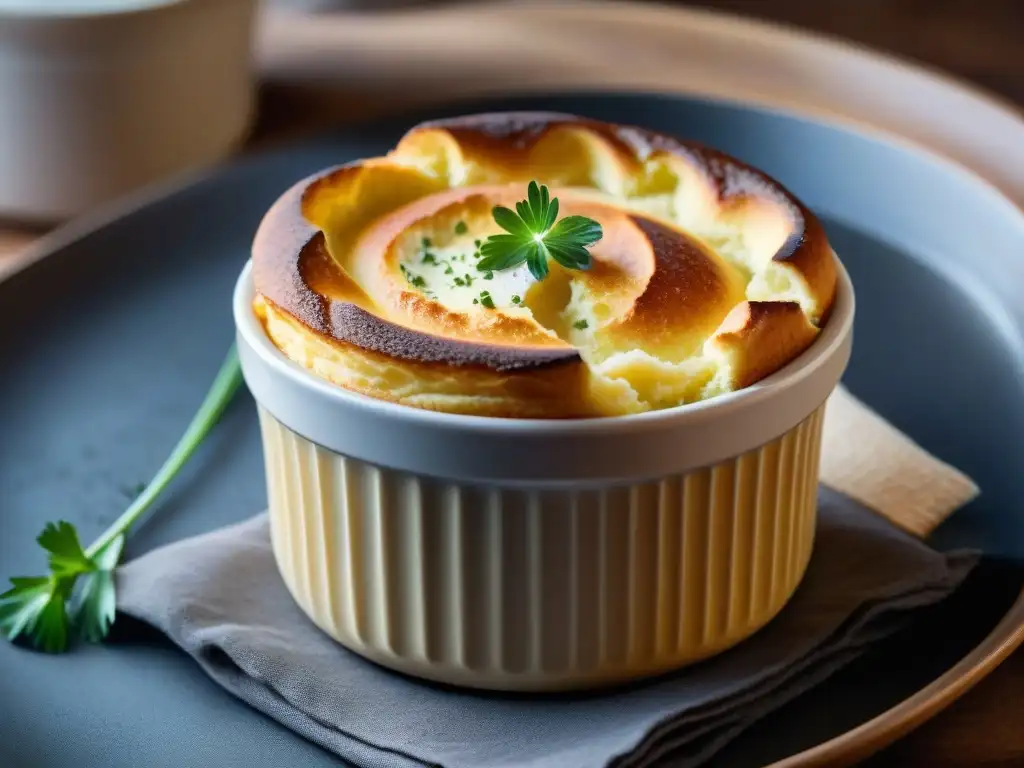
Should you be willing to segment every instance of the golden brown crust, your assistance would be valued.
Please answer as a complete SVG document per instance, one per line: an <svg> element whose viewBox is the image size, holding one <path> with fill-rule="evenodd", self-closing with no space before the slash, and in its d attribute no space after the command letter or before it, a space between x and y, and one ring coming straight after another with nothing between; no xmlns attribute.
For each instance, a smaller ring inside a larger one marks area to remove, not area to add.
<svg viewBox="0 0 1024 768"><path fill-rule="evenodd" d="M644 130L551 113L482 114L426 123L411 129L387 156L336 167L294 186L277 201L262 222L253 245L254 285L274 316L287 317L342 350L350 364L361 351L372 368L387 359L422 384L428 367L463 371L460 385L397 386L394 365L381 380L355 385L347 374L318 372L339 384L376 397L442 410L550 417L626 412L660 406L691 400L750 385L789 362L813 341L832 304L836 281L834 258L819 220L775 180L720 152ZM483 311L478 307L452 306L425 291L413 289L401 278L412 234L431 234L459 218L486 228L491 206L514 204L530 179L548 184L562 203L562 215L577 213L599 219L604 230L591 271L569 273L554 264L550 278L529 288L522 305ZM573 392L578 408L545 387L524 386L554 364L574 382L591 378L589 391ZM670 386L657 382L659 375L678 382Z"/></svg>
<svg viewBox="0 0 1024 768"><path fill-rule="evenodd" d="M733 373L733 389L745 388L783 367L811 343L817 334L817 329L811 324L797 302L754 302L739 303L726 318L711 339L710 346L728 359Z"/></svg>
<svg viewBox="0 0 1024 768"><path fill-rule="evenodd" d="M787 263L803 275L813 293L826 308L834 299L836 275L825 233L818 218L782 185L762 172L715 149L636 127L611 124L565 114L544 112L478 114L425 122L408 132L396 149L396 153L416 151L424 136L437 131L448 133L459 145L464 155L480 164L521 169L528 166L531 153L543 139L559 128L588 131L606 140L618 159L635 173L652 157L667 155L680 158L701 175L722 209L727 210L749 200L767 203L789 219L790 232L773 256L774 260Z"/></svg>
<svg viewBox="0 0 1024 768"><path fill-rule="evenodd" d="M345 184L360 167L350 165L331 170L309 181L300 182L279 199L268 213L257 232L253 248L253 274L257 290L279 309L291 315L313 331L341 343L404 360L483 368L505 371L579 361L578 351L562 343L551 348L528 348L462 341L426 333L387 321L365 308L369 298L354 282L337 272L327 248L324 233L311 223L311 217L327 216L324 212L312 210L320 201L318 194L331 193ZM317 282L329 269L331 285Z"/></svg>
<svg viewBox="0 0 1024 768"><path fill-rule="evenodd" d="M393 356L309 331L308 327L263 297L256 297L256 312L273 341L288 356L326 379L357 393L380 399L430 410L511 418L577 418L595 415L595 410L587 398L586 368L581 365L551 365L534 367L527 376L518 371L485 366L475 369L470 379L463 377L464 370L444 363L414 360L400 361ZM414 392L379 386L374 382L404 378L418 383Z"/></svg>

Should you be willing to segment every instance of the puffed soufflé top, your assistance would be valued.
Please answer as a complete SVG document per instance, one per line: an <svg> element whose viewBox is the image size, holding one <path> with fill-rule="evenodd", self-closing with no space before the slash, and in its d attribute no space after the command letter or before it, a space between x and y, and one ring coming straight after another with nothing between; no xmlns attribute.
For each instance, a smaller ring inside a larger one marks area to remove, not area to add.
<svg viewBox="0 0 1024 768"><path fill-rule="evenodd" d="M749 386L786 365L813 343L831 308L836 290L836 261L819 220L775 180L720 152L645 130L555 113L494 113L428 122L412 128L388 154L331 169L298 183L277 201L260 224L253 247L254 308L274 346L296 364L348 391L421 409L498 417L563 418L617 416L678 406ZM499 271L479 270L480 244L501 231L491 212L496 205L511 207L524 198L530 180L548 186L563 216L582 215L600 222L603 237L592 247L589 270L566 269L552 260L547 278L537 281L525 264Z"/></svg>

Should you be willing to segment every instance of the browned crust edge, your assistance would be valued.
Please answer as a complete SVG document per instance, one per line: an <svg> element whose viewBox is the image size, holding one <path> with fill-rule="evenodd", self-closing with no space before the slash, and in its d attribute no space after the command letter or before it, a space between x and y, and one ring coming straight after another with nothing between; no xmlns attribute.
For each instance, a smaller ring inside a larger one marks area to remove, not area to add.
<svg viewBox="0 0 1024 768"><path fill-rule="evenodd" d="M528 349L450 339L401 326L377 316L349 302L328 299L315 292L305 281L301 273L302 260L308 249L327 249L323 232L310 223L303 212L303 200L309 189L359 164L355 163L336 167L298 182L274 204L259 226L253 244L253 279L258 292L279 309L289 314L311 330L330 339L398 359L420 363L464 367L481 367L498 371L510 371L581 362L580 354L574 349Z"/></svg>
<svg viewBox="0 0 1024 768"><path fill-rule="evenodd" d="M529 349L451 339L408 328L383 319L351 303L328 299L314 292L302 277L300 266L307 248L326 248L323 234L303 213L304 200L319 187L362 165L362 160L324 170L296 183L276 201L262 220L253 242L253 279L258 292L313 331L331 339L399 359L431 364L509 371L582 362L577 350L554 349ZM740 161L717 150L637 127L611 124L562 113L548 112L514 112L510 113L486 113L422 122L406 134L430 128L447 130L464 146L504 155L525 154L549 129L566 124L584 127L602 136L638 163L656 151L684 157L704 174L721 201L748 197L764 199L777 204L790 216L794 231L772 258L789 263L804 276L814 294L825 297L826 309L834 302L835 274L829 267L832 257L821 221L777 181Z"/></svg>
<svg viewBox="0 0 1024 768"><path fill-rule="evenodd" d="M748 301L737 305L723 323L711 343L732 358L733 386L738 389L746 388L785 366L805 351L816 338L816 331L798 303L779 301Z"/></svg>

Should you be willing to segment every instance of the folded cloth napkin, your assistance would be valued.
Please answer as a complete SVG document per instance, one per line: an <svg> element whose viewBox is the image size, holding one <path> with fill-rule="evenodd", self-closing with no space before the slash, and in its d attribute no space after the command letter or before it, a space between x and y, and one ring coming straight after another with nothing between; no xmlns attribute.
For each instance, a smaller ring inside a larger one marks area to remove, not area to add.
<svg viewBox="0 0 1024 768"><path fill-rule="evenodd" d="M850 662L872 643L903 626L915 609L940 601L958 586L976 560L970 553L938 554L905 530L928 529L978 491L970 481L902 437L845 392L838 391L827 412L839 414L847 439L830 428L824 450L845 450L849 468L864 482L882 515L847 495L823 486L819 495L819 524L815 552L802 585L784 611L757 635L718 657L657 680L594 694L532 696L485 694L431 685L384 670L343 649L313 626L290 598L276 570L265 516L156 550L124 566L119 573L120 610L161 629L225 689L289 728L361 768L440 766L444 768L644 768L668 762L678 768L700 765L754 721L802 693ZM885 502L884 486L896 488L898 498L919 501L896 526L900 509ZM832 479L843 485L842 464L830 464ZM898 458L911 470L905 477L892 462Z"/></svg>

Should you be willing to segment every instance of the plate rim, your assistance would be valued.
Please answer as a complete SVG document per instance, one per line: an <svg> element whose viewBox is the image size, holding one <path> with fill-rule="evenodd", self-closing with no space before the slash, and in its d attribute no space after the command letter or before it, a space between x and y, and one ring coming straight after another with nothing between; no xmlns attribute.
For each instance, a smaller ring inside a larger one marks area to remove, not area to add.
<svg viewBox="0 0 1024 768"><path fill-rule="evenodd" d="M772 763L768 768L806 768L824 765L850 765L886 747L936 715L973 688L1024 643L1024 589L997 624L974 648L943 674L887 710L826 741ZM27 255L6 269L0 267L0 282L7 282L84 238L129 215L160 202L170 196L207 181L240 163L254 163L267 156L287 151L322 136L323 132L207 168L190 170L105 205L45 235L28 249ZM931 160L958 174L966 174L1003 197L1024 217L1022 207L995 183L963 163L912 138L901 136L871 125L843 119L830 120L825 115L776 104L756 103L699 92L652 90L602 90L583 88L549 89L507 93L492 98L535 96L581 96L591 98L620 95L740 104L759 111L774 112L835 127L873 141L898 143L901 149L925 153ZM986 98L989 105L1003 106L972 87L967 93L977 98ZM452 102L482 102L481 96L462 96ZM955 79L942 77L943 84L953 89L962 89ZM768 26L772 24L740 19L743 25ZM358 123L348 122L338 127L341 131ZM802 34L782 29L783 34L798 36ZM704 17L718 14L699 12ZM387 115L383 119L393 119L398 115Z"/></svg>
<svg viewBox="0 0 1024 768"><path fill-rule="evenodd" d="M535 15L534 23L599 22L614 28L665 29L699 39L709 50L695 51L667 62L673 66L713 58L713 51L728 47L731 57L744 63L780 68L784 62L847 74L858 69L862 77L885 70L886 86L873 89L881 94L912 87L919 102L957 97L971 113L970 123L1024 135L1024 105L942 68L837 35L789 23L710 8L670 5L662 0L566 0L553 4L540 0L521 0L511 5L503 0L483 0L479 3L397 9L377 16L391 25L415 27L440 17L445 23L474 21L483 26ZM684 69L678 79L651 78L649 72L607 84L607 70L565 80L542 77L542 83L512 81L501 83L502 95L527 95L537 92L620 92L625 90L730 99L805 117L879 135L891 141L908 142L975 171L1017 205L1024 206L1024 175L1008 171L1004 150L996 156L977 130L922 133L923 126L935 126L935 121L885 103L857 104L867 109L866 115L836 107L837 99L824 105L815 98L838 89L801 81L784 95L767 94L740 85L735 71L720 79L698 76L690 69ZM295 76L302 85L302 63L296 64L296 53L308 46L320 57L331 56L321 43L339 36L351 46L365 34L374 40L381 30L372 16L297 13L293 10L272 8L264 16L255 47L258 70L264 79L278 85ZM437 95L428 100L374 108L373 117L389 116L439 102ZM493 90L473 88L449 90L457 100L473 100L495 95ZM1024 144L1017 140L1004 142L1019 160L1024 161ZM914 127L914 136L896 127L889 118L902 115L903 128ZM965 153L986 167L985 175L959 153ZM324 75L318 72L308 83L319 83ZM586 63L597 67L600 56ZM377 83L366 79L360 85Z"/></svg>
<svg viewBox="0 0 1024 768"><path fill-rule="evenodd" d="M848 766L865 759L897 741L940 713L968 692L997 668L1024 643L1024 589L999 622L984 639L950 669L902 701L861 724L808 749L768 764L765 768L816 768L820 766Z"/></svg>

